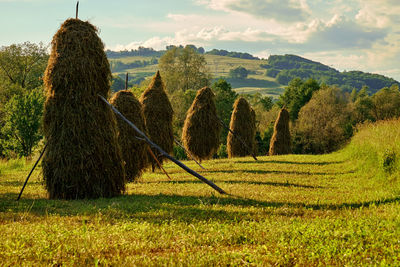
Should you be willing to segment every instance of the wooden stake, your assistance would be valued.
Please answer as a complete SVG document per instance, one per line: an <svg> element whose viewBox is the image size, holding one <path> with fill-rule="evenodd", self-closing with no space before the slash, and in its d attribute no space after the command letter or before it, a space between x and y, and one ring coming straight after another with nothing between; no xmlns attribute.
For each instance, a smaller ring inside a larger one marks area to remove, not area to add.
<svg viewBox="0 0 400 267"><path fill-rule="evenodd" d="M146 147L148 148L148 151L153 158L156 162L160 168L170 180L172 180L171 178L166 171L162 166L162 165L154 154L150 147Z"/></svg>
<svg viewBox="0 0 400 267"><path fill-rule="evenodd" d="M128 88L128 72L126 73L125 84L125 90L129 89Z"/></svg>
<svg viewBox="0 0 400 267"><path fill-rule="evenodd" d="M77 1L76 8L76 19L78 19L78 13L79 5L79 1Z"/></svg>
<svg viewBox="0 0 400 267"><path fill-rule="evenodd" d="M41 159L47 147L47 142L41 153L39 157L35 163L33 167L27 177L21 190L19 195L17 199L18 202L19 200L30 177L37 165Z"/></svg>
<svg viewBox="0 0 400 267"><path fill-rule="evenodd" d="M186 149L174 136L174 139L175 143L183 149L184 149L184 150L190 158L198 164L201 168L205 170L205 168L198 162L196 160L192 154L188 151Z"/></svg>
<svg viewBox="0 0 400 267"><path fill-rule="evenodd" d="M100 99L108 105L113 111L115 113L120 117L142 137L143 137L148 144L152 147L156 149L164 156L172 161L187 172L199 179L217 191L221 194L227 194L225 191L201 175L189 168L184 164L167 153L161 148L156 144L150 140L147 136L130 121L124 116L112 105L102 96L98 95Z"/></svg>

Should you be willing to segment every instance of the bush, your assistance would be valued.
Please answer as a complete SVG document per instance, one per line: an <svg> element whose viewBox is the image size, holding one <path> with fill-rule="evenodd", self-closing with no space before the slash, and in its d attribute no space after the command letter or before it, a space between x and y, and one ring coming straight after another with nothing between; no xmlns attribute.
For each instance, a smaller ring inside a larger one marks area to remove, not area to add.
<svg viewBox="0 0 400 267"><path fill-rule="evenodd" d="M294 134L294 149L296 152L318 154L331 152L341 147L347 139L351 136L352 128L349 129L351 118L351 113L348 104L348 100L344 94L337 87L326 87L314 93L311 99L300 111Z"/></svg>
<svg viewBox="0 0 400 267"><path fill-rule="evenodd" d="M217 154L218 158L227 158L228 156L227 150L227 146L225 144L221 144L219 148L218 149Z"/></svg>
<svg viewBox="0 0 400 267"><path fill-rule="evenodd" d="M174 157L179 160L187 160L188 158L185 151L182 147L174 145L173 150Z"/></svg>

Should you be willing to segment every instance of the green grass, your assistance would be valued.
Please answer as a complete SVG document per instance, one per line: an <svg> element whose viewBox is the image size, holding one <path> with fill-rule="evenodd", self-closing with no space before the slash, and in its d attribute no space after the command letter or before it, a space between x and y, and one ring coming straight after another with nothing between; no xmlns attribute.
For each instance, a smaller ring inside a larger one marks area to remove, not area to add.
<svg viewBox="0 0 400 267"><path fill-rule="evenodd" d="M32 163L22 161L2 162L0 166L0 264L5 265L153 265L215 266L238 265L337 265L397 265L400 259L400 213L399 156L394 162L394 167L390 172L382 166L388 149L400 156L400 120L365 126L344 150L328 155L316 156L310 155L264 156L255 161L251 157L231 159L204 161L205 170L201 170L192 162L184 162L229 192L227 196L220 195L207 186L170 163L165 166L172 179L168 180L163 174L146 172L139 182L128 184L127 191L122 197L108 199L67 201L46 199L46 192L41 181L40 172L35 172L18 204L15 200Z"/></svg>

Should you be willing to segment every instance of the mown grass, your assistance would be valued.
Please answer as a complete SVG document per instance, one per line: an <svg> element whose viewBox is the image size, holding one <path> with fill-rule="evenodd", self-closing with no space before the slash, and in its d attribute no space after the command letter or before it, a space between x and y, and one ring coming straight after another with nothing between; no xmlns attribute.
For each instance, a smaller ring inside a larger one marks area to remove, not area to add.
<svg viewBox="0 0 400 267"><path fill-rule="evenodd" d="M259 157L258 161L248 158L214 160L203 162L207 170L202 170L192 162L185 162L226 190L231 195L220 195L204 184L193 178L170 163L165 166L173 180L169 180L161 173L146 173L139 182L129 184L125 195L118 198L74 201L48 200L38 172L34 174L18 204L15 200L32 163L18 161L0 163L0 262L4 265L170 265L214 265L218 266L233 265L397 265L400 259L400 188L398 180L398 168L389 173L383 167L384 152L389 147L400 154L398 141L400 121L368 125L356 135L350 145L340 152L322 156L298 155ZM368 147L377 144L373 150Z"/></svg>

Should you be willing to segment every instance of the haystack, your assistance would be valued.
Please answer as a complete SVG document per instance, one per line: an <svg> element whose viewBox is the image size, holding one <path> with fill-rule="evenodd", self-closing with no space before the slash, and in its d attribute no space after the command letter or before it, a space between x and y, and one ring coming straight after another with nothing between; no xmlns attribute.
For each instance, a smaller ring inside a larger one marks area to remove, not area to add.
<svg viewBox="0 0 400 267"><path fill-rule="evenodd" d="M165 91L165 87L159 72L158 70L148 88L144 91L139 100L142 105L144 115L149 137L153 142L162 148L165 152L170 153L173 151L173 145L174 139L172 123L173 111L171 104ZM154 154L156 155L161 164L163 160L158 151L153 149ZM156 167L156 162L151 158L152 165Z"/></svg>
<svg viewBox="0 0 400 267"><path fill-rule="evenodd" d="M147 143L136 138L134 138L139 136L134 129L133 129L124 121L119 117L117 118L118 130L118 139L122 152L123 158L125 162L125 167L126 177L128 181L133 181L141 175L143 170L147 167L148 158L147 155L147 150L148 146ZM124 116L139 128L143 132L147 135L147 130L143 113L142 106L133 93L128 90L122 90L114 94L110 101L110 103L116 107Z"/></svg>
<svg viewBox="0 0 400 267"><path fill-rule="evenodd" d="M291 138L289 128L289 113L284 107L280 112L276 120L274 127L274 131L272 137L270 141L270 146L269 155L282 155L291 153Z"/></svg>
<svg viewBox="0 0 400 267"><path fill-rule="evenodd" d="M110 91L110 80L111 76L109 64L104 51L104 46L97 34L97 29L90 23L75 19L68 19L62 25L53 38L51 52L44 78L46 97L43 129L48 146L42 162L44 180L51 199L74 199L108 197L120 195L125 190L125 181L123 161L117 138L116 121L111 109L99 99L98 94L107 97Z"/></svg>
<svg viewBox="0 0 400 267"><path fill-rule="evenodd" d="M204 87L198 91L196 96L191 106L187 112L187 114L182 132L182 140L185 147L195 157L200 160L211 158L217 150L219 146L219 138L221 130L221 126L218 122L214 98L215 96L209 87Z"/></svg>
<svg viewBox="0 0 400 267"><path fill-rule="evenodd" d="M227 139L227 150L229 158L236 157L241 157L249 155L254 152L255 142L255 114L247 101L242 96L235 101L231 118L230 124L230 128L234 133L229 132ZM247 147L243 145L242 140L247 146Z"/></svg>

